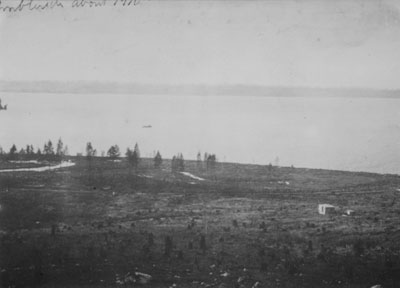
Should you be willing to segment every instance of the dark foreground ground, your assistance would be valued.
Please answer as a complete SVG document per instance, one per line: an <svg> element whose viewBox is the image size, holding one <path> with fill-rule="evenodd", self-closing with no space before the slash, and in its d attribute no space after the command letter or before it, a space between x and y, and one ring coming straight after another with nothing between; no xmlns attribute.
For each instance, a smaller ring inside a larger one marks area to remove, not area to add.
<svg viewBox="0 0 400 288"><path fill-rule="evenodd" d="M125 162L113 162L106 159L96 159L89 163L83 158L73 160L78 165L54 171L0 173L0 287L250 287L370 287L379 283L384 287L400 287L400 177L391 175L230 164L218 164L216 168L208 171L194 162L187 162L184 170L206 180L194 179L186 175L170 172L169 162L165 161L161 169L153 169L150 161L144 160L136 171ZM329 203L338 207L338 214L329 216L319 215L317 209L318 203ZM355 216L341 216L346 209L355 209ZM146 284L147 279L134 272L149 274L152 278Z"/></svg>

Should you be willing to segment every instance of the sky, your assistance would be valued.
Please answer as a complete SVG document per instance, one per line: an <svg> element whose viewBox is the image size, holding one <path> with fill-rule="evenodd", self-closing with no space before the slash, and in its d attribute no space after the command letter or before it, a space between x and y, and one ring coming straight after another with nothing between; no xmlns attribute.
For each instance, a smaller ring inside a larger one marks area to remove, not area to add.
<svg viewBox="0 0 400 288"><path fill-rule="evenodd" d="M40 11L0 12L0 81L12 81L38 83L42 81L73 82L97 82L160 85L253 85L269 87L328 87L336 89L355 87L371 89L400 89L400 4L396 1L239 1L142 1L136 6L125 7L69 8L65 0L65 7ZM91 141L98 151L107 150L110 145L118 144L122 151L138 142L144 155L150 155L158 149L166 159L181 151L187 159L194 159L198 151L216 153L220 161L266 164L292 165L305 167L390 173L400 173L400 99L383 97L367 98L347 96L333 97L268 97L244 95L144 95L133 92L123 95L114 93L94 94L89 90L82 94L46 93L46 86L38 93L5 92L0 84L0 98L9 105L8 111L0 111L0 145L7 150L14 142L19 147L28 143L41 148L45 140L62 138L73 154L84 151L86 141ZM149 130L143 125L153 125Z"/></svg>
<svg viewBox="0 0 400 288"><path fill-rule="evenodd" d="M124 8L120 5L92 8L57 8L40 11L24 11L16 13L1 13L0 77L4 80L113 81L158 84L238 84L275 86L348 87L399 88L400 60L400 5L398 1L356 1L352 0L332 1L267 1L195 1L143 1L137 5ZM70 0L62 0L66 7ZM3 0L3 7L10 1Z"/></svg>

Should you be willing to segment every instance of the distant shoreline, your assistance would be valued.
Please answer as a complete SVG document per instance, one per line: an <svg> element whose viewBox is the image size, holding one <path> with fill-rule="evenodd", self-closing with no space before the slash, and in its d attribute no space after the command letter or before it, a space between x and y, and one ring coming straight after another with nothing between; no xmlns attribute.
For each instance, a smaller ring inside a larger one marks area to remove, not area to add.
<svg viewBox="0 0 400 288"><path fill-rule="evenodd" d="M245 85L241 84L235 85L203 85L199 84L191 85L187 84L181 85L171 85L163 84L157 85L147 84L108 82L73 81L69 82L46 81L0 81L0 91L12 93L42 93L71 94L110 94L108 93L121 94L150 95L176 95L223 96L252 96L275 97L341 97L364 98L387 98L400 99L400 89L382 89L370 88L348 87L340 88L304 87Z"/></svg>

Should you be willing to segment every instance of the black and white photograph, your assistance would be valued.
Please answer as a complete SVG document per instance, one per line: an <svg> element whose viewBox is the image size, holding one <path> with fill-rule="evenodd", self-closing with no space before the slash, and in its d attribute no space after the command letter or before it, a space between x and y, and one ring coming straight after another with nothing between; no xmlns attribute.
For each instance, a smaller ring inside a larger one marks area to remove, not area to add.
<svg viewBox="0 0 400 288"><path fill-rule="evenodd" d="M11 288L154 288L400 288L400 1L392 0L0 0L0 288Z"/></svg>

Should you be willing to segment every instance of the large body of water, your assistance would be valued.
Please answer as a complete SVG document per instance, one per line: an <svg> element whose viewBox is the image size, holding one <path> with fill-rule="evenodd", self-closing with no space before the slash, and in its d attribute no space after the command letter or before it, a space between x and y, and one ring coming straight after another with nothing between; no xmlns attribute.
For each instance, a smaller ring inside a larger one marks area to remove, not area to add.
<svg viewBox="0 0 400 288"><path fill-rule="evenodd" d="M43 147L45 140L52 139L55 143L60 136L69 147L70 153L84 152L86 142L91 141L98 152L105 151L113 144L118 144L124 154L127 146L133 147L138 141L143 156L152 155L154 150L160 150L163 157L168 158L181 151L186 159L195 159L197 151L215 153L220 161L266 164L293 165L297 167L324 168L332 169L386 173L400 173L400 100L392 98L316 97L259 97L197 96L101 95L2 93L3 104L8 103L8 111L0 111L0 145L7 151L14 142L19 148L26 144ZM142 128L150 124L153 128Z"/></svg>

